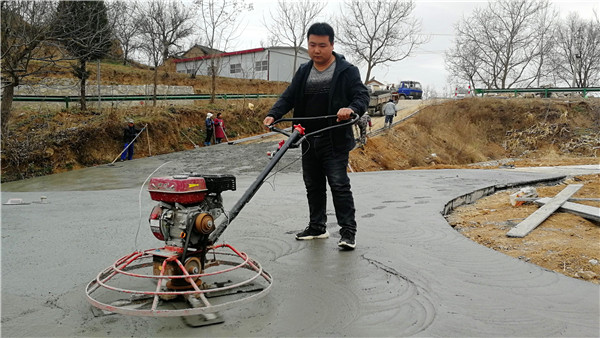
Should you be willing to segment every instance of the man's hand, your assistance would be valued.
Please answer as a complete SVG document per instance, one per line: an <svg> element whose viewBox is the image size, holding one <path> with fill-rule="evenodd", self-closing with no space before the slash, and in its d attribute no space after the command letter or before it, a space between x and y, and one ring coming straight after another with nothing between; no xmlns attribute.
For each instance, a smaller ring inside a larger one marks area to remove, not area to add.
<svg viewBox="0 0 600 338"><path fill-rule="evenodd" d="M272 116L267 116L263 121L264 126L268 129L269 129L268 126L272 124L275 120Z"/></svg>
<svg viewBox="0 0 600 338"><path fill-rule="evenodd" d="M338 122L350 119L351 118L351 114L355 112L352 109L348 108L341 108L337 113L337 118L336 122Z"/></svg>

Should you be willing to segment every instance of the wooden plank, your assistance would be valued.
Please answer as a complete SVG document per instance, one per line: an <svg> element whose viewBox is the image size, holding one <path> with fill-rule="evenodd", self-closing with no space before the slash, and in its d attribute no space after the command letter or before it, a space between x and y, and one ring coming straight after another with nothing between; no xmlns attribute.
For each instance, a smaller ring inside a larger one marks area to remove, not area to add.
<svg viewBox="0 0 600 338"><path fill-rule="evenodd" d="M569 202L574 201L587 201L600 202L600 198L569 198L568 200ZM540 199L539 197L533 197L529 198L525 197L518 197L520 198L516 198L515 201L534 202ZM541 199L551 199L546 197Z"/></svg>
<svg viewBox="0 0 600 338"><path fill-rule="evenodd" d="M600 208L592 206L569 202L565 202L560 208L559 210L568 212L574 214L593 221L600 222ZM538 199L534 202L539 205L545 205L552 199L547 197Z"/></svg>
<svg viewBox="0 0 600 338"><path fill-rule="evenodd" d="M507 237L524 237L533 230L555 211L583 186L583 184L573 184L566 187L547 203L541 207L513 228L507 233Z"/></svg>

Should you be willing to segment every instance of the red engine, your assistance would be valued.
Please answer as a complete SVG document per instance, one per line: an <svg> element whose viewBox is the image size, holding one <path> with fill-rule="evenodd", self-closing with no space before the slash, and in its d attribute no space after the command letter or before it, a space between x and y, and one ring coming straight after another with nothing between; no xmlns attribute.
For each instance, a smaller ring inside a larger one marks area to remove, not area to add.
<svg viewBox="0 0 600 338"><path fill-rule="evenodd" d="M150 228L156 238L165 242L166 246L161 252L157 252L154 256L155 274L160 274L160 270L156 270L165 258L174 255L182 255L187 267L188 263L202 270L209 235L215 228L214 220L224 213L221 193L226 190L236 190L236 183L234 175L202 175L190 174L151 178L148 189L152 199L159 202L152 210L149 218ZM201 266L193 261L202 261ZM170 268L177 270L176 266Z"/></svg>
<svg viewBox="0 0 600 338"><path fill-rule="evenodd" d="M187 175L178 175L170 177L161 177L151 178L148 189L153 200L173 203L190 204L199 203L203 201L208 192L205 179L204 177L191 177Z"/></svg>

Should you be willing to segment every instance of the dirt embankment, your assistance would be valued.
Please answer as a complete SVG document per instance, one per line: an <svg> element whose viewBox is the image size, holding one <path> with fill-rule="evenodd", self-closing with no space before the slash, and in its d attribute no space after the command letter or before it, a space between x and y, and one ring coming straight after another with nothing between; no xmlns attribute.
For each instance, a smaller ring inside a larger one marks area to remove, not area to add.
<svg viewBox="0 0 600 338"><path fill-rule="evenodd" d="M427 107L412 118L390 130L370 139L365 147L352 151L350 161L354 171L391 170L395 169L459 167L485 161L513 158L512 164L526 163L539 165L569 163L598 163L596 156L600 145L600 100L592 99L569 102L549 100L509 100L476 98L467 100L449 101ZM201 145L205 137L204 120L207 112L223 112L229 139L264 133L261 122L275 99L258 100L236 100L220 101L213 104L201 101L192 106L114 109L99 112L70 110L34 112L17 112L11 124L10 132L2 137L2 182L48 174L112 162L122 149L122 129L127 118L133 118L139 128L147 124L149 129L140 136L136 146L136 158L194 148L193 143ZM254 109L248 109L248 103L253 103Z"/></svg>
<svg viewBox="0 0 600 338"><path fill-rule="evenodd" d="M370 139L366 146L351 153L351 165L355 171L389 170L393 169L458 167L485 161L513 158L513 164L525 163L534 165L570 163L598 163L596 156L600 145L600 99L580 99L572 101L540 99L493 99L474 98L448 101L426 107L414 117L392 129ZM198 101L192 106L157 107L107 108L97 111L93 109L83 112L74 107L63 109L14 110L7 134L2 136L2 182L15 180L112 162L122 149L122 130L128 118L133 118L139 128L147 124L149 128L141 136L136 145L136 158L193 148L194 144L202 145L205 136L204 120L208 112L223 112L228 137L232 139L265 132L260 123L275 99L257 100L223 100L211 104L206 101ZM102 84L120 84L137 85L153 83L154 71L106 61L100 67ZM287 84L256 80L217 78L217 93L257 93L280 94ZM166 68L158 68L159 84L192 86L196 93L210 93L210 78L205 76L194 77L170 71ZM67 63L52 66L45 78L72 78ZM89 65L90 79L96 79L97 65ZM249 110L248 103L252 103L254 108ZM39 79L27 78L33 83Z"/></svg>
<svg viewBox="0 0 600 338"><path fill-rule="evenodd" d="M266 100L253 101L255 106L253 110L248 109L248 101L238 100L212 104L202 101L193 106L131 108L98 112L93 111L83 112L72 110L51 111L35 113L31 112L18 114L13 120L10 134L2 138L2 181L10 181L55 173L112 162L123 149L123 132L127 119L133 118L139 130L147 124L147 128L136 141L135 158L192 149L195 145L202 145L206 134L204 123L207 112L222 112L228 137L232 139L264 132L261 123L268 108L272 105L273 100Z"/></svg>
<svg viewBox="0 0 600 338"><path fill-rule="evenodd" d="M534 99L492 99L474 98L456 101L449 101L427 107L412 118L378 137L370 138L364 149L356 149L351 156L351 166L357 171L394 170L416 168L454 168L476 163L498 160L498 165L557 165L561 164L598 163L597 156L600 152L600 99L592 99L571 101Z"/></svg>
<svg viewBox="0 0 600 338"><path fill-rule="evenodd" d="M505 254L540 266L571 277L583 279L600 285L600 225L582 217L565 212L555 212L533 231L523 238L513 238L505 236L509 230L538 209L537 205L530 203L519 206L512 206L509 201L509 195L519 190L519 188L500 192L481 199L472 204L459 207L447 218L451 226L464 235L474 241ZM588 175L570 179L560 185L535 187L539 197L553 197L569 184L582 184L584 185L572 198L600 199L600 175ZM574 201L577 203L600 207L600 201Z"/></svg>

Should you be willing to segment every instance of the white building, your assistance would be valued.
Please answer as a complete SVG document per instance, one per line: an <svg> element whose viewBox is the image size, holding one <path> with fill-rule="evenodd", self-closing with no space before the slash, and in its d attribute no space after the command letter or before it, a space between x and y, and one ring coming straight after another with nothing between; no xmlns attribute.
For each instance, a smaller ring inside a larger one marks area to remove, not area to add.
<svg viewBox="0 0 600 338"><path fill-rule="evenodd" d="M223 53L212 55L208 55L182 59L175 59L176 71L182 73L201 75L209 75L209 68L213 62L217 68L217 75L223 77L253 79L259 79L271 81L281 81L290 82L295 71L294 66L294 47L270 47L268 48L258 48L233 52ZM301 47L298 52L296 64L296 69L302 64L310 60L307 49Z"/></svg>

